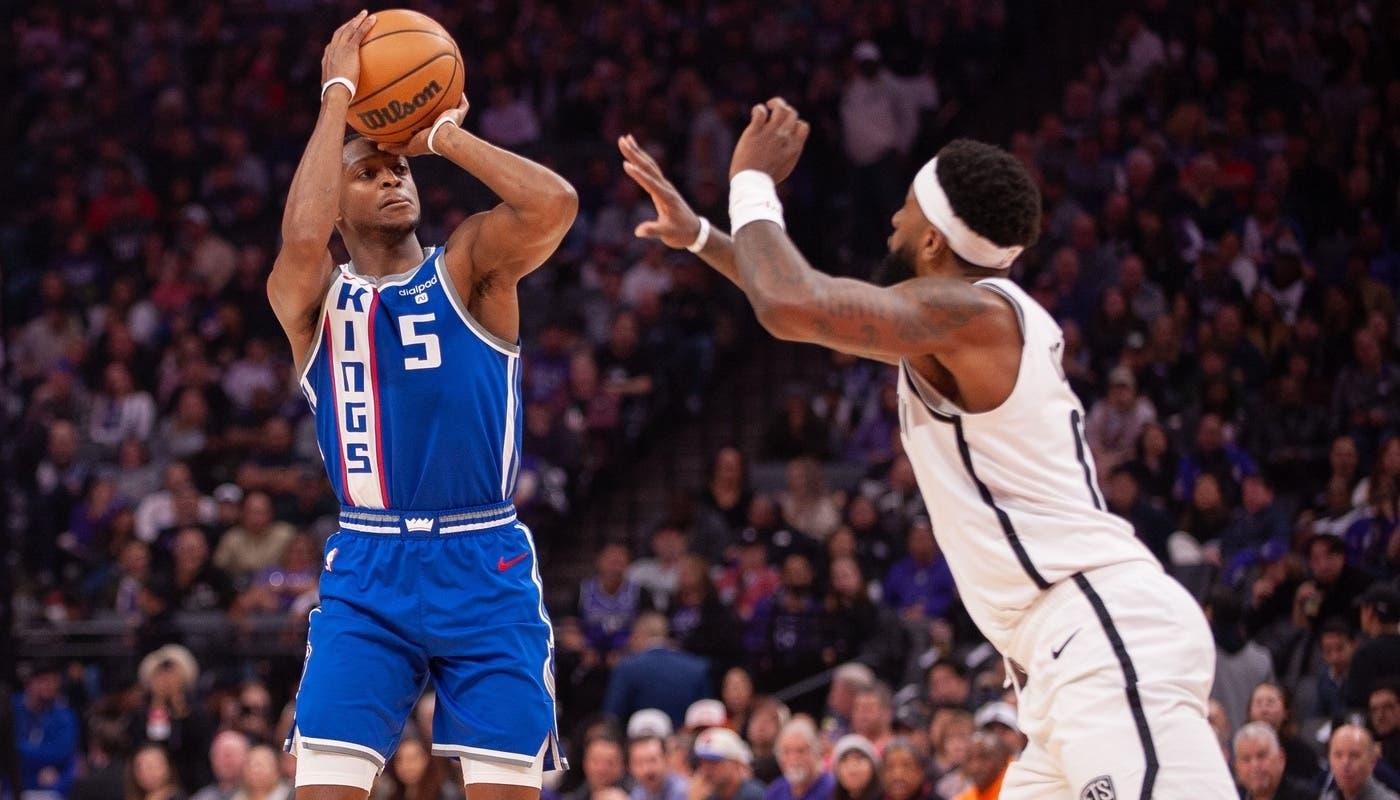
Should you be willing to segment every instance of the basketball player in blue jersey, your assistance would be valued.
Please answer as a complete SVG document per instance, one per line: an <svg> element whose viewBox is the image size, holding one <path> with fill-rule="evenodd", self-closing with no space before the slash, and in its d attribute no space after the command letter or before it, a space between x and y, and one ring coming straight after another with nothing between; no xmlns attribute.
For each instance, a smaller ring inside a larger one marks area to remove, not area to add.
<svg viewBox="0 0 1400 800"><path fill-rule="evenodd" d="M556 731L552 670L553 642L530 531L516 520L512 499L522 440L516 283L552 254L575 218L577 202L572 186L548 169L484 142L459 127L467 110L465 99L405 145L390 149L343 133L359 70L358 46L375 21L363 11L336 31L323 56L323 89L318 120L289 190L282 228L282 244L267 285L271 304L290 341L331 482L342 507L339 530L326 541L319 607L310 616L307 655L288 747L297 757L298 800L363 800L397 744L406 720L426 684L438 695L430 734L434 754L461 758L469 800L535 800L543 771L564 768ZM421 209L408 158L432 152L469 172L500 197L500 205L465 220L441 246L423 246L416 235ZM338 230L351 260L336 267L326 247L332 230Z"/></svg>

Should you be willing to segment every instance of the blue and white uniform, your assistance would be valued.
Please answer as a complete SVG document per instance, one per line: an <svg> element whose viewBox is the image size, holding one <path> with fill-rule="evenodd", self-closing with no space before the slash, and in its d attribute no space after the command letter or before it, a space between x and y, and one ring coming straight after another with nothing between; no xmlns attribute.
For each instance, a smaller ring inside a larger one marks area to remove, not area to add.
<svg viewBox="0 0 1400 800"><path fill-rule="evenodd" d="M429 679L438 693L432 733L433 753L521 765L543 764L543 770L564 768L555 722L552 631L544 606L533 540L511 503L519 463L522 421L519 347L491 335L470 316L442 261L443 248L425 248L424 261L407 273L376 279L357 274L352 264L342 265L327 291L315 342L299 382L315 415L318 443L341 508L339 530L326 541L320 607L311 613L306 665L298 694L293 737L306 749L363 755L381 768L396 747L405 721Z"/></svg>

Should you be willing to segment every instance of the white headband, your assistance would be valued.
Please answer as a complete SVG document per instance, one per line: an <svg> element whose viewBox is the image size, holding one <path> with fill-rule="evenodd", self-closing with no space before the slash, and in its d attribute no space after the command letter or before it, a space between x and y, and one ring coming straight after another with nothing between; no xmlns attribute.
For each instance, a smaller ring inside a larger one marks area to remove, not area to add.
<svg viewBox="0 0 1400 800"><path fill-rule="evenodd" d="M1023 246L1002 247L975 232L955 214L937 178L935 156L916 175L913 182L915 197L924 214L944 235L955 253L974 265L996 269L1007 269L1023 250Z"/></svg>

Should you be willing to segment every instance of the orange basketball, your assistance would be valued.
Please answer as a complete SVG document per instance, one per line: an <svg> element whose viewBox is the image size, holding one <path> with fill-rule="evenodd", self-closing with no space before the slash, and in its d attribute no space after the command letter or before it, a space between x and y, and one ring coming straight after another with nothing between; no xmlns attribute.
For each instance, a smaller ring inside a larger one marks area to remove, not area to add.
<svg viewBox="0 0 1400 800"><path fill-rule="evenodd" d="M464 67L457 44L441 25L426 15L405 8L375 12L376 23L360 46L360 74L355 96L349 108L348 122L353 129L372 140L393 144L406 142L418 131L430 125L441 112L458 105L464 86Z"/></svg>

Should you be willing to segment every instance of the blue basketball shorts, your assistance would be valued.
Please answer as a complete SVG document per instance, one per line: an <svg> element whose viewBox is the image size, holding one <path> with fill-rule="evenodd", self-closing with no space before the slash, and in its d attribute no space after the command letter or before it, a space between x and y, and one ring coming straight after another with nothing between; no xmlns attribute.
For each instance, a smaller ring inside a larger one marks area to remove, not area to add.
<svg viewBox="0 0 1400 800"><path fill-rule="evenodd" d="M397 747L405 722L429 681L437 693L431 734L433 754L530 766L543 754L545 771L568 768L559 745L555 714L552 630L543 601L539 567L530 530L516 519L512 504L437 512L342 509L339 530L326 540L320 584L320 606L310 614L306 662L296 699L295 722L286 744L290 751L293 735L308 749L362 755L382 768Z"/></svg>

